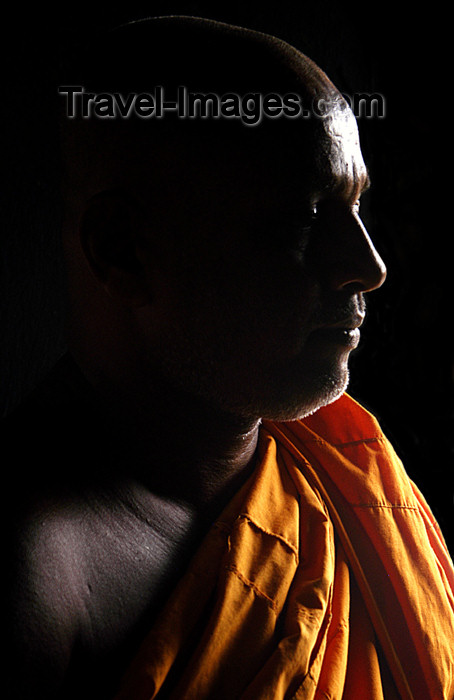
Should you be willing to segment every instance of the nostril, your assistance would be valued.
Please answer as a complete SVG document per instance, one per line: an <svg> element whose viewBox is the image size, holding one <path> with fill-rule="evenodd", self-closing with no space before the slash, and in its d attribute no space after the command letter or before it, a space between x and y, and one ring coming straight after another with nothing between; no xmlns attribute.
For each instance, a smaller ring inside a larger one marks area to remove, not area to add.
<svg viewBox="0 0 454 700"><path fill-rule="evenodd" d="M345 291L352 295L354 295L366 291L363 284L362 284L358 281L354 281L346 284L342 286L343 291Z"/></svg>
<svg viewBox="0 0 454 700"><path fill-rule="evenodd" d="M379 288L385 281L387 272L384 263L373 247L367 256L365 250L360 254L352 255L346 263L339 262L337 273L334 277L337 281L336 287L354 294L360 292L369 292Z"/></svg>

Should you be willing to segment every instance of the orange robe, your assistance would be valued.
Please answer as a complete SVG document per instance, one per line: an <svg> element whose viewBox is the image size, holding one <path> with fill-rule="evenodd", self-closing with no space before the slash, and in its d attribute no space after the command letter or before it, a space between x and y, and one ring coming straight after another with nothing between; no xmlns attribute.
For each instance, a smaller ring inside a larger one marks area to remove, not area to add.
<svg viewBox="0 0 454 700"><path fill-rule="evenodd" d="M301 421L289 423L262 422L259 446L259 462L256 470L213 526L130 667L116 700L150 700L155 697L190 700L336 700L341 698L349 700L454 700L454 570L444 540L424 499L410 480L374 417L345 394L339 400Z"/></svg>

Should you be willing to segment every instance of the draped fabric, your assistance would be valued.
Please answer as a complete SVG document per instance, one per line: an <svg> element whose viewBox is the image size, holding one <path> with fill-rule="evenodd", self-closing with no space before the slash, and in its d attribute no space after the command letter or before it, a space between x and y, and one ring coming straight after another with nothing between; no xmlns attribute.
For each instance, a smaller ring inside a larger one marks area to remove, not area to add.
<svg viewBox="0 0 454 700"><path fill-rule="evenodd" d="M153 626L127 672L116 700L184 699L189 700L307 700L312 699L383 700L454 700L454 570L443 537L424 499L407 476L400 461L373 416L345 394L339 400L303 420L290 423L263 422L260 433L257 468L208 533L193 561Z"/></svg>

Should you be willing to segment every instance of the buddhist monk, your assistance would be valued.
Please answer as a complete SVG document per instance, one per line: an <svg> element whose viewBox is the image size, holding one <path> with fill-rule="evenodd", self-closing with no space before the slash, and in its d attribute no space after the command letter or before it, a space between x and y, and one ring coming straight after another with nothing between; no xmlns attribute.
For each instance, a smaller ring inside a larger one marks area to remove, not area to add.
<svg viewBox="0 0 454 700"><path fill-rule="evenodd" d="M384 283L386 269L360 218L360 197L370 184L353 112L323 71L298 50L272 36L210 20L175 16L141 20L96 37L64 58L56 98L61 146L62 237L68 278L68 350L42 384L2 425L10 476L4 483L7 576L5 697L19 699L149 700L156 697L189 700L387 699L453 700L453 567L440 530L416 485L412 483L375 418L348 395L349 357L359 343L368 294Z"/></svg>

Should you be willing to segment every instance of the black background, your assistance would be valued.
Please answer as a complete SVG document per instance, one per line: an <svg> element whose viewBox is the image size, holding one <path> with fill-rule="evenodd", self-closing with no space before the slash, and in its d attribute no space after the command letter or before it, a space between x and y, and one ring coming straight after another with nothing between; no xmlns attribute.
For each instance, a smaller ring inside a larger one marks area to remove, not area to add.
<svg viewBox="0 0 454 700"><path fill-rule="evenodd" d="M10 411L54 362L63 349L61 275L58 246L59 213L55 191L54 131L49 108L52 80L59 52L69 40L99 27L141 17L164 14L192 14L226 21L271 33L289 41L315 60L343 93L379 92L385 97L386 113L384 119L358 119L362 146L373 184L361 211L377 248L389 267L385 287L369 296L369 314L360 348L353 357L350 393L374 412L405 463L406 469L422 490L442 526L452 552L454 545L452 534L454 445L453 440L453 400L452 264L450 204L440 193L446 171L441 164L448 158L450 77L442 59L444 18L432 7L404 13L398 6L368 5L358 13L356 7L327 3L289 2L284 0L273 4L189 2L124 3L124 9L111 10L107 4L28 10L19 5L3 17L2 104L2 164L1 347L1 413Z"/></svg>

